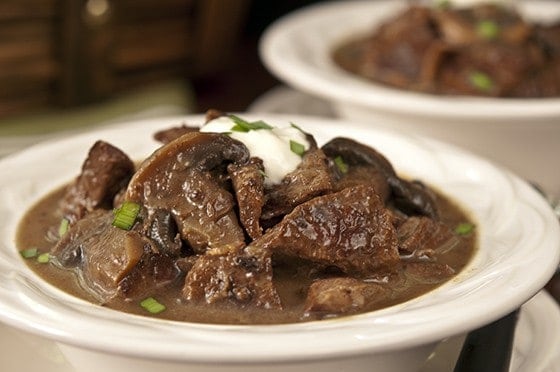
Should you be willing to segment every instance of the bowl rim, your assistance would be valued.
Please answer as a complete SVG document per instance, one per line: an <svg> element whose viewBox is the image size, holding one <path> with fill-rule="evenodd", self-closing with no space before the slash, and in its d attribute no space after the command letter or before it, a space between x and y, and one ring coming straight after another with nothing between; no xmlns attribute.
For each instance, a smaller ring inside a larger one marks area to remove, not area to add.
<svg viewBox="0 0 560 372"><path fill-rule="evenodd" d="M329 54L333 47L354 36L366 33L371 30L385 17L394 14L408 3L404 0L381 0L373 2L358 0L348 0L313 4L294 11L278 19L267 28L259 40L259 55L266 68L279 79L297 89L343 105L366 107L380 112L399 113L424 117L466 119L491 119L497 121L548 119L560 117L560 97L536 98L491 98L471 96L449 96L428 94L403 90L375 83L345 71L332 61ZM520 11L531 14L532 18L549 17L552 13L560 18L560 3L552 0L521 0L519 3ZM353 22L342 22L346 19L351 19Z"/></svg>
<svg viewBox="0 0 560 372"><path fill-rule="evenodd" d="M501 267L484 267L482 276L475 271L482 270L480 253L457 278L424 296L387 309L345 318L287 325L243 326L195 324L155 319L127 314L94 305L66 294L43 281L26 266L15 247L14 235L21 215L43 192L72 179L81 164L82 158L69 156L79 150L85 154L87 145L101 138L108 140L134 156L149 154L156 146L153 140L130 135L130 133L152 133L156 130L181 123L203 123L202 115L135 121L41 144L0 160L0 171L7 175L7 183L1 186L0 213L8 217L5 225L0 228L0 320L10 325L66 344L99 351L146 358L207 363L229 363L234 364L328 359L414 347L467 331L494 320L521 305L539 291L553 274L560 259L560 227L551 209L543 198L525 182L506 171L461 149L433 140L417 136L405 136L381 129L360 127L352 122L300 115L238 113L244 117L267 120L273 123L294 122L312 131L321 131L317 137L322 142L335 134L355 136L363 141L419 155L418 159L437 160L433 170L440 177L450 177L454 181L443 186L470 192L464 186L484 185L508 206L506 211L467 208L482 222L500 216L498 230L491 233L485 228L480 230L481 252L485 252L487 243L497 247L504 242L520 249ZM41 167L64 170L43 183L45 172ZM440 303L438 297L448 294L458 295L451 301ZM467 288L461 280L475 274L479 275ZM488 302L469 302L473 295L483 296ZM495 302L495 290L500 289L501 299ZM41 182L35 183L28 177L40 177ZM427 299L432 307L428 309L422 304ZM525 278L526 270L533 273L529 279ZM38 169L26 169L33 163ZM62 161L51 164L53 157ZM514 230L516 237L508 236ZM484 177L493 177L491 182Z"/></svg>

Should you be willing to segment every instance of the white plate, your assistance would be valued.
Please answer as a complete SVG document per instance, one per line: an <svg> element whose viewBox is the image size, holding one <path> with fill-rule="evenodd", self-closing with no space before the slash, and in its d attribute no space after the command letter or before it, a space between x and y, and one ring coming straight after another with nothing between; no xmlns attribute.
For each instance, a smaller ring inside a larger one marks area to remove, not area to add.
<svg viewBox="0 0 560 372"><path fill-rule="evenodd" d="M471 263L457 277L425 296L379 311L337 320L273 326L223 326L172 322L130 315L93 305L64 294L37 277L22 261L14 245L15 228L22 215L38 198L75 177L89 148L96 140L103 139L119 147L133 158L140 159L150 154L158 145L150 138L154 131L184 122L203 123L203 115L140 121L40 145L0 160L0 172L3 176L0 186L0 214L5 219L0 226L0 319L15 327L73 347L128 356L139 363L140 358L166 359L184 363L212 363L222 366L236 364L273 365L285 371L299 362L322 363L326 366L341 360L360 360L363 366L371 355L385 356L390 349L400 356L412 348L463 333L499 318L527 301L543 287L552 275L560 258L560 227L547 202L527 184L510 173L457 148L422 137L406 136L350 123L309 116L240 114L250 120L262 119L273 124L295 123L314 134L319 144L339 135L352 137L376 147L390 159L398 170L412 177L423 179L454 198L464 206L478 223L480 249Z"/></svg>
<svg viewBox="0 0 560 372"><path fill-rule="evenodd" d="M541 292L522 307L516 331L510 372L523 372L530 371L535 372L554 371L556 366L560 365L560 309L552 298L545 292ZM4 370L12 372L27 372L31 371L52 372L80 372L79 366L73 367L64 357L56 343L32 334L25 333L0 323L0 356ZM458 336L440 343L431 357L425 364L420 372L447 372L452 370L459 352L464 336Z"/></svg>

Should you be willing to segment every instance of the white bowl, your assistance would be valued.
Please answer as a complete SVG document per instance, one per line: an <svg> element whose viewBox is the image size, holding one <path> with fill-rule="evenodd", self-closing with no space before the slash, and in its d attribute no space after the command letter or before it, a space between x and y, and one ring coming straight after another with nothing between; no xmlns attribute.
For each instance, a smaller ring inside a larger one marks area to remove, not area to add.
<svg viewBox="0 0 560 372"><path fill-rule="evenodd" d="M330 57L332 49L355 36L368 34L374 31L375 27L404 8L408 2L397 0L381 0L377 1L340 1L322 3L298 10L278 20L267 29L260 42L260 55L265 66L278 78L296 89L328 100L340 117L391 128L407 133L417 133L434 137L466 148L505 165L523 177L539 184L550 194L560 198L560 172L554 171L550 165L560 159L560 98L516 99L440 96L406 91L383 86L350 74L336 65ZM531 20L548 21L560 18L560 1L519 1L520 12Z"/></svg>
<svg viewBox="0 0 560 372"><path fill-rule="evenodd" d="M315 135L320 144L336 136L346 136L374 146L388 157L399 172L424 180L457 201L472 215L478 226L479 248L470 264L455 278L433 291L416 299L379 311L338 319L296 324L243 326L192 324L135 316L96 306L67 294L45 282L26 266L15 247L16 228L24 212L46 193L68 182L75 177L90 146L98 139L108 141L138 160L147 156L158 146L150 137L155 131L184 122L198 124L203 122L203 116L194 116L134 122L40 145L1 160L0 213L4 221L0 226L0 321L57 342L65 355L81 371L157 370L161 372L185 370L194 371L307 371L313 369L324 371L411 371L420 365L438 341L450 336L461 334L501 317L521 305L541 289L553 274L560 258L560 226L547 202L524 181L484 160L451 146L421 137L405 136L378 129L359 127L350 122L329 120L317 117L239 114L253 120L263 119L273 124L295 123Z"/></svg>

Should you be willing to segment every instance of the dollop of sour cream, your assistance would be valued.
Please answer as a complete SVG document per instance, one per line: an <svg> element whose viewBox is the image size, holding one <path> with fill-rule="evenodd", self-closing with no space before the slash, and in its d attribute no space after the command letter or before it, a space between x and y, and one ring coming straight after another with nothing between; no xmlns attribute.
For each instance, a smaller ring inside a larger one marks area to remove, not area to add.
<svg viewBox="0 0 560 372"><path fill-rule="evenodd" d="M306 138L306 135L298 128L292 124L287 124L280 127L267 122L272 128L270 129L253 129L245 132L243 131L234 130L236 123L230 116L222 116L206 123L200 130L202 132L225 133L231 137L243 143L248 149L252 157L257 157L263 160L265 175L265 185L271 185L280 183L287 174L297 168L302 159L301 155L293 151L293 146L301 147L305 150L309 149L310 145Z"/></svg>

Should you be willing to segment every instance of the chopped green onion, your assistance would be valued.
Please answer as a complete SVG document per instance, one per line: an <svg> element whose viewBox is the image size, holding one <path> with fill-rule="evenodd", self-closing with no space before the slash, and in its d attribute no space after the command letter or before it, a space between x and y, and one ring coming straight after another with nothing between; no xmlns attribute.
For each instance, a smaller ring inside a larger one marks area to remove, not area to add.
<svg viewBox="0 0 560 372"><path fill-rule="evenodd" d="M37 262L40 263L48 263L50 260L50 255L47 251L47 253L43 253L38 256L37 257Z"/></svg>
<svg viewBox="0 0 560 372"><path fill-rule="evenodd" d="M487 92L491 90L493 86L493 82L491 78L486 74L482 72L478 71L475 71L470 73L468 77L469 79L470 84L481 91Z"/></svg>
<svg viewBox="0 0 560 372"><path fill-rule="evenodd" d="M268 176L263 170L259 170L260 175L261 174L263 178L267 178Z"/></svg>
<svg viewBox="0 0 560 372"><path fill-rule="evenodd" d="M115 215L113 220L112 225L118 228L125 230L130 230L134 224L140 210L140 205L136 203L128 201L125 201L120 208L114 210Z"/></svg>
<svg viewBox="0 0 560 372"><path fill-rule="evenodd" d="M305 132L297 125L292 122L290 123L291 127L292 127L305 134Z"/></svg>
<svg viewBox="0 0 560 372"><path fill-rule="evenodd" d="M485 39L491 40L496 38L500 32L500 28L496 22L488 20L484 20L479 22L476 26L476 33L481 37Z"/></svg>
<svg viewBox="0 0 560 372"><path fill-rule="evenodd" d="M29 248L27 249L21 250L20 253L22 257L27 259L36 257L38 254L38 249L36 248Z"/></svg>
<svg viewBox="0 0 560 372"><path fill-rule="evenodd" d="M337 167L342 174L343 172L343 174L348 172L348 165L346 164L341 156L337 156L336 158L335 156L334 162Z"/></svg>
<svg viewBox="0 0 560 372"><path fill-rule="evenodd" d="M295 141L291 140L290 141L290 150L294 153L302 157L305 152L305 148L304 145Z"/></svg>
<svg viewBox="0 0 560 372"><path fill-rule="evenodd" d="M229 115L229 117L235 124L231 129L232 131L243 132L248 132L252 130L267 129L272 129L274 128L261 120L253 122L249 122L235 115Z"/></svg>
<svg viewBox="0 0 560 372"><path fill-rule="evenodd" d="M148 297L140 302L140 306L150 313L153 314L157 314L163 312L166 308L166 306L158 302L155 298L151 297Z"/></svg>
<svg viewBox="0 0 560 372"><path fill-rule="evenodd" d="M60 223L59 227L58 232L59 237L63 237L66 233L68 231L69 225L69 220L65 218L63 218Z"/></svg>
<svg viewBox="0 0 560 372"><path fill-rule="evenodd" d="M475 227L475 225L469 222L464 222L462 223L461 223L456 226L454 231L459 235L466 235L471 234Z"/></svg>

